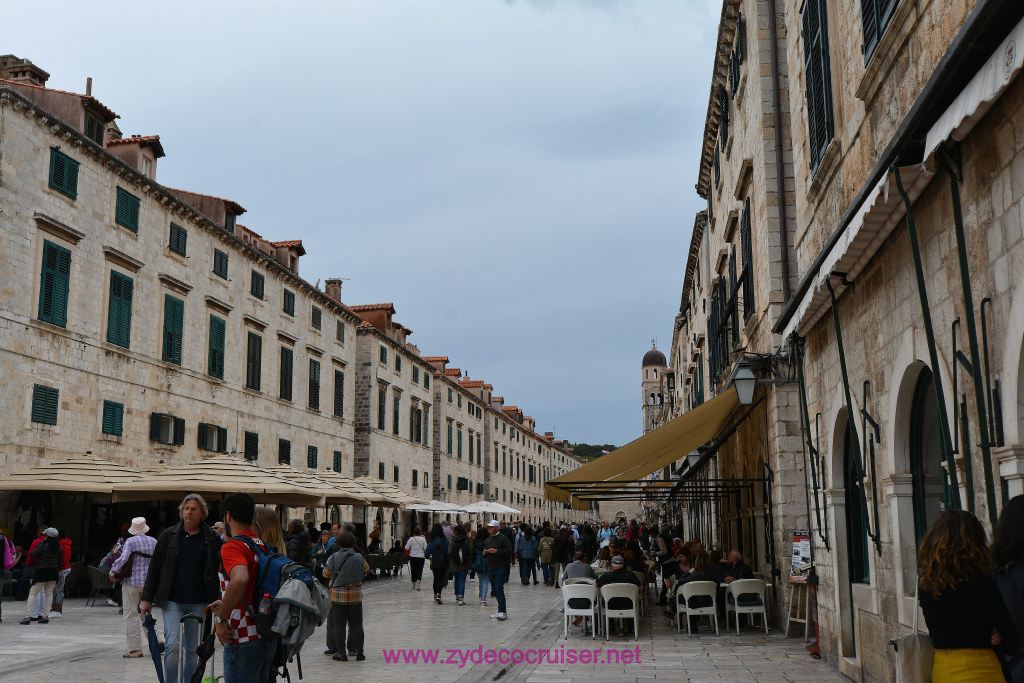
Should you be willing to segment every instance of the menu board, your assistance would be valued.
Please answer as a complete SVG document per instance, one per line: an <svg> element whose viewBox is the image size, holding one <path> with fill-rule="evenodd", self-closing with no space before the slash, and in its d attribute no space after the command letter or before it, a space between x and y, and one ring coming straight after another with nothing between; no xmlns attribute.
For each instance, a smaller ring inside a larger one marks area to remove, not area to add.
<svg viewBox="0 0 1024 683"><path fill-rule="evenodd" d="M803 531L794 531L793 536L793 544L791 562L791 570L789 580L792 582L806 582L809 569L811 568L810 549L810 533Z"/></svg>

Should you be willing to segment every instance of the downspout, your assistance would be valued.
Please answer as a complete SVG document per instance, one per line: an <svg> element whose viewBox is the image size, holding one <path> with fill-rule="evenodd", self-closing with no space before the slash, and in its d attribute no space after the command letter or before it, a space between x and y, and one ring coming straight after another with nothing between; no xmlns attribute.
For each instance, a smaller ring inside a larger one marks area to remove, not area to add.
<svg viewBox="0 0 1024 683"><path fill-rule="evenodd" d="M777 29L776 0L768 0L768 12L771 47L771 71L773 91L773 108L775 147L775 160L777 185L779 234L781 255L781 273L783 301L789 301L791 292L790 284L788 229L785 194L784 164L782 142L782 128L780 82Z"/></svg>

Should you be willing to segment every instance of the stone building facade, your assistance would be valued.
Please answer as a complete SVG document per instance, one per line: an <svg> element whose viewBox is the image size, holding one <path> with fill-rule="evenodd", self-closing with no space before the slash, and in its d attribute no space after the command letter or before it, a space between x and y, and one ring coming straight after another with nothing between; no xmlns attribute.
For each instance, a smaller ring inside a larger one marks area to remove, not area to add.
<svg viewBox="0 0 1024 683"><path fill-rule="evenodd" d="M853 680L893 680L894 654L887 641L908 632L915 614L916 547L939 511L951 506L972 510L989 530L1007 498L1024 493L1022 342L1024 338L1024 286L1014 275L1024 268L1021 54L1024 6L1005 2L794 0L764 2L724 0L698 193L710 202L695 222L670 356L680 414L733 387L738 363L746 364L757 380L750 414L740 405L727 433L681 461L682 475L720 492L723 482L763 477L766 484L715 503L708 494L702 509L683 493L679 502L692 529L740 548L761 570L780 569L779 596L788 598L789 550L793 531L809 531L820 654ZM746 21L750 45L748 92L735 102L742 85L716 92L719 81L737 83L735 37ZM742 241L745 215L751 216L754 307L747 313ZM721 352L711 346L720 336L723 290L728 316L737 316L729 300L738 301L745 322L733 326ZM730 221L738 220L741 236L734 296ZM720 132L728 103L733 145Z"/></svg>

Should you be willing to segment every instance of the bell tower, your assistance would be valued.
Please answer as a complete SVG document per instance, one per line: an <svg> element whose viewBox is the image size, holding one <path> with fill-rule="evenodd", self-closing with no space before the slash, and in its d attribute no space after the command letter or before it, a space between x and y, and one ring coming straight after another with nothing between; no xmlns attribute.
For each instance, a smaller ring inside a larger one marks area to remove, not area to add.
<svg viewBox="0 0 1024 683"><path fill-rule="evenodd" d="M656 348L656 341L652 339L652 348L644 355L642 363L642 394L643 434L647 434L657 428L659 419L667 400L665 383L668 370L666 356Z"/></svg>

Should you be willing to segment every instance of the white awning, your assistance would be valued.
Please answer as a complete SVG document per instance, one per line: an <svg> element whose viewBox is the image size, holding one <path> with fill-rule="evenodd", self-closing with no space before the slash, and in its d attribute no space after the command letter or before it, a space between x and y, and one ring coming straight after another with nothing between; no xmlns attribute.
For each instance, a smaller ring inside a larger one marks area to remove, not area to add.
<svg viewBox="0 0 1024 683"><path fill-rule="evenodd" d="M1020 21L930 130L926 138L925 158L930 157L941 144L949 139L961 141L984 116L1020 71L1024 62L1024 21Z"/></svg>

